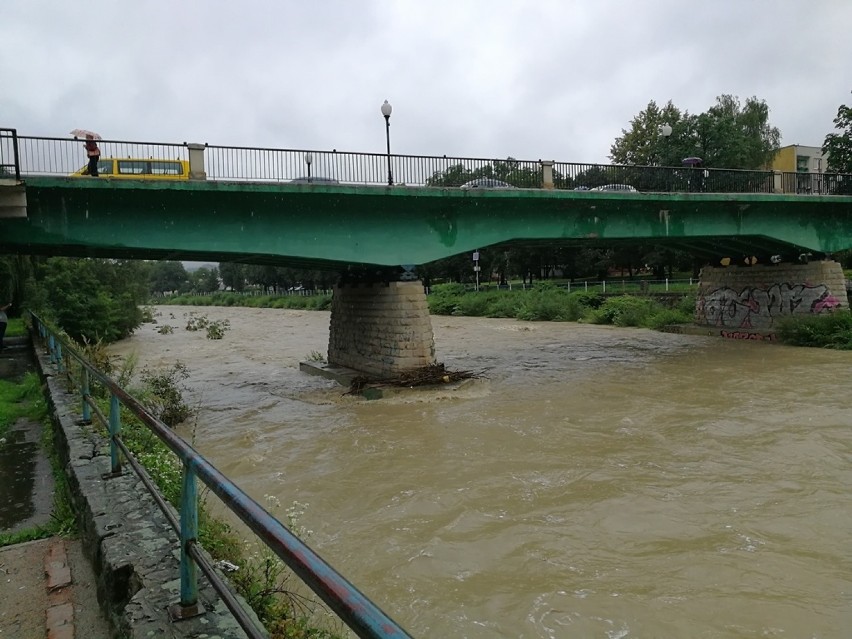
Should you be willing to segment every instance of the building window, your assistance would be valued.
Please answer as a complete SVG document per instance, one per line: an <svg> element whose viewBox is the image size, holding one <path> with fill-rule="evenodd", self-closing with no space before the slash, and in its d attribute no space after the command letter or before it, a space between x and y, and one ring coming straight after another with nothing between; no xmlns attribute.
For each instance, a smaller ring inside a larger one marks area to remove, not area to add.
<svg viewBox="0 0 852 639"><path fill-rule="evenodd" d="M810 157L806 156L796 155L796 172L809 172L810 168Z"/></svg>

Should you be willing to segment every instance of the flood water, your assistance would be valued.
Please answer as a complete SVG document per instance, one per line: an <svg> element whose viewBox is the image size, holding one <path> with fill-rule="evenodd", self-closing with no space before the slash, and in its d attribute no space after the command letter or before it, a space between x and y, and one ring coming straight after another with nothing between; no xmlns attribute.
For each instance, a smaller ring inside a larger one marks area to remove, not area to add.
<svg viewBox="0 0 852 639"><path fill-rule="evenodd" d="M841 638L852 634L852 413L849 397L852 353L567 323L528 323L501 319L433 317L437 356L449 369L482 372L483 378L436 390L403 390L374 401L349 396L335 383L298 372L298 362L327 350L329 313L267 309L162 307L157 321L176 327L173 334L161 335L149 323L113 351L138 356L140 367L184 362L191 371L189 400L200 407L197 419L182 430L205 456L258 501L275 495L283 506L273 512L285 521L284 509L295 500L309 504L299 523L312 531L307 543L415 637L738 638L742 637ZM231 322L223 341L183 329L190 312Z"/></svg>

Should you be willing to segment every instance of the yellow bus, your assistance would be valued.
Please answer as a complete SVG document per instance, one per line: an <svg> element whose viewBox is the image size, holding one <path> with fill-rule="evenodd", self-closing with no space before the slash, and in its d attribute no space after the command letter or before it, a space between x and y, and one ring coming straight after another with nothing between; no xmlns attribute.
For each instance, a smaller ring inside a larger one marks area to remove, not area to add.
<svg viewBox="0 0 852 639"><path fill-rule="evenodd" d="M104 177L124 179L167 180L189 180L189 162L184 160L146 159L128 158L99 158L98 169L99 176ZM75 172L69 177L79 177L88 176L88 167L86 166Z"/></svg>

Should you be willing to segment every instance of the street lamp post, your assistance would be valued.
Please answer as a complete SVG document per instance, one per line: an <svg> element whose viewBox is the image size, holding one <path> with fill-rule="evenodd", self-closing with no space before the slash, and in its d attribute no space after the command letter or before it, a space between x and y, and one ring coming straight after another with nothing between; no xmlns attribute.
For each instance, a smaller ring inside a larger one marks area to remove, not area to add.
<svg viewBox="0 0 852 639"><path fill-rule="evenodd" d="M667 140L671 136L672 132L672 127L667 124L663 124L658 127L658 131L660 136Z"/></svg>
<svg viewBox="0 0 852 639"><path fill-rule="evenodd" d="M664 139L663 146L667 156L668 148L668 139L672 133L672 127L668 124L663 123L658 128L658 133ZM670 190L668 182L669 182L669 174L665 170L663 178L665 182L665 187L666 191ZM661 164L659 151L657 155L655 164L658 166Z"/></svg>
<svg viewBox="0 0 852 639"><path fill-rule="evenodd" d="M381 107L381 112L386 122L387 159L388 165L388 185L393 186L393 179L391 166L390 143L390 132L389 134L390 124L389 122L392 111L392 107L386 99Z"/></svg>
<svg viewBox="0 0 852 639"><path fill-rule="evenodd" d="M309 151L304 156L304 160L306 164L307 168L307 176L309 183L311 180L311 175L312 155Z"/></svg>

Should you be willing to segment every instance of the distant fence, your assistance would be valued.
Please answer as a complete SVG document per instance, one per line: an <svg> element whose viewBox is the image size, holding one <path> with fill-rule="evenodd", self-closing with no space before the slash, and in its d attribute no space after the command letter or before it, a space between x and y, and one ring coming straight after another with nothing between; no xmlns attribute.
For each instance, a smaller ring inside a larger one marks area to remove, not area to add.
<svg viewBox="0 0 852 639"><path fill-rule="evenodd" d="M699 283L698 278L678 279L662 279L658 280L640 279L614 278L603 280L578 280L557 284L558 288L571 292L581 291L608 294L644 294L667 293L687 293L697 290ZM466 284L466 291L523 290L533 290L537 284L509 284L499 285L492 282L485 282L480 284L478 288L470 284Z"/></svg>
<svg viewBox="0 0 852 639"><path fill-rule="evenodd" d="M546 188L586 190L621 184L622 191L705 193L773 193L825 195L852 194L852 174L806 173L784 173L768 170L741 170L704 168L589 164L532 160L472 158L286 149L103 140L97 140L103 158L169 160L190 161L192 176L201 179L262 182L290 182L319 185L382 185L455 188L475 179L496 180L514 188ZM23 176L55 175L68 176L82 169L88 163L82 141L77 139L21 136L12 137L0 135L0 163L12 156L13 147L19 151L15 165Z"/></svg>
<svg viewBox="0 0 852 639"><path fill-rule="evenodd" d="M34 326L49 351L50 363L56 367L56 372L65 374L80 394L83 420L87 423L94 416L109 432L112 474L120 473L125 461L140 478L181 540L180 573L180 602L169 608L175 619L198 610L197 569L201 570L250 639L266 639L266 631L258 628L216 571L201 547L198 537L198 498L197 479L201 480L248 528L322 599L358 637L374 639L411 637L407 633L286 527L226 477L171 429L148 412L143 405L81 355L69 342L38 316L33 315ZM179 518L159 492L146 471L124 444L121 433L121 404L133 414L176 455L183 468L183 485ZM110 397L110 411L105 416L91 394L90 384L99 384Z"/></svg>

